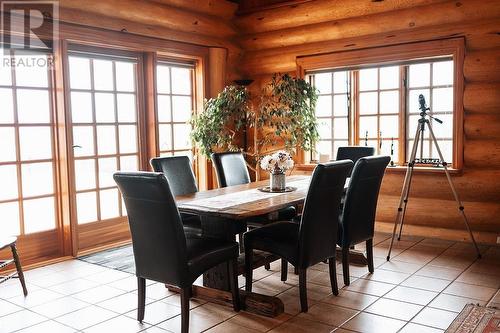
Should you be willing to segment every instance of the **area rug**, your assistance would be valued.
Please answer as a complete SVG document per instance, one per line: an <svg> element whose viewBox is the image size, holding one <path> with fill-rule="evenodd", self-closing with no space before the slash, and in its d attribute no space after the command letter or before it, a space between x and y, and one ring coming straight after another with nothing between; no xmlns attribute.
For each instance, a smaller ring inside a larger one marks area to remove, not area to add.
<svg viewBox="0 0 500 333"><path fill-rule="evenodd" d="M485 307L473 304L467 304L455 320L451 324L445 332L446 333L500 333L500 309Z"/></svg>
<svg viewBox="0 0 500 333"><path fill-rule="evenodd" d="M119 247L110 249L87 255L76 258L85 262L95 264L129 273L135 274L135 265L133 253L132 245L127 245Z"/></svg>

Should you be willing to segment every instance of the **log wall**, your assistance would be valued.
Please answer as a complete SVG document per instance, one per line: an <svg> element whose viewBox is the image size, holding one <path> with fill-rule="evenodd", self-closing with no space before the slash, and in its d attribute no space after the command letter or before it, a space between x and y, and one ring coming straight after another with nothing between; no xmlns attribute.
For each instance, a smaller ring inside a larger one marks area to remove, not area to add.
<svg viewBox="0 0 500 333"><path fill-rule="evenodd" d="M242 36L239 41L244 50L240 68L246 76L257 80L253 85L258 85L273 72L295 72L297 57L325 53L463 36L466 42L466 52L464 64L465 85L463 102L464 106L464 167L461 172L452 176L473 229L481 241L495 243L500 229L500 2L487 0L481 1L468 0L452 1L387 1L379 2L352 0L322 0L254 12L237 17L236 24L241 30ZM428 226L440 231L435 234L441 237L466 238L463 225L444 174L427 172L415 174L406 220L412 233L428 233ZM382 186L377 219L380 229L387 230L387 226L393 223L405 172L387 172ZM260 86L251 88L257 91Z"/></svg>

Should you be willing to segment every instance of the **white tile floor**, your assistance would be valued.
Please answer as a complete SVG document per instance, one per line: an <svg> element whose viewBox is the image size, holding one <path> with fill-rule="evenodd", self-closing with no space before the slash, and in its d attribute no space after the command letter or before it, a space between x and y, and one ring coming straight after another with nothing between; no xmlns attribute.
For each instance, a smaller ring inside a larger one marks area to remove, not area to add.
<svg viewBox="0 0 500 333"><path fill-rule="evenodd" d="M244 312L236 313L230 308L194 299L191 303L191 331L230 332L349 332L443 332L467 302L500 306L500 247L482 247L483 259L477 261L472 247L468 244L412 237L397 244L390 263L385 261L389 242L386 235L377 235L375 250L375 274L367 274L367 267L350 266L352 278L350 287L342 287L341 265L337 265L339 285L342 289L338 297L331 294L326 264L319 264L308 271L308 293L310 309L308 313L299 313L298 280L291 267L287 283L280 282L279 262L274 262L270 271L260 268L254 272L254 291L280 297L285 305L285 313L275 318L267 318ZM135 276L76 260L71 260L25 272L30 295L24 297L18 281L12 280L0 286L0 333L17 332L178 332L180 328L180 316L179 297L158 283L148 282L146 314L143 325L135 321L137 301ZM240 286L244 285L244 278L240 276Z"/></svg>

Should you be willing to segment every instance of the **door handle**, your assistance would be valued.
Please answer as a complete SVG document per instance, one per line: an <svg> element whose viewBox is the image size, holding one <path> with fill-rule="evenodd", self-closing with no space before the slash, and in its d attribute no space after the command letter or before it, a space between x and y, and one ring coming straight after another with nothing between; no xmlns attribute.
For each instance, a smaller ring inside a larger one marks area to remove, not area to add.
<svg viewBox="0 0 500 333"><path fill-rule="evenodd" d="M72 146L73 150L75 148L82 148L82 146L78 145L74 145Z"/></svg>

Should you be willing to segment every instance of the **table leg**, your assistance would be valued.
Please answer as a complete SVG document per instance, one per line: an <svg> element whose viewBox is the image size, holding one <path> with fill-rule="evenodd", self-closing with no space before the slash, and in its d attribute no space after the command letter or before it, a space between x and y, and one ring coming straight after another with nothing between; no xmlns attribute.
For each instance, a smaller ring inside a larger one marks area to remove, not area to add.
<svg viewBox="0 0 500 333"><path fill-rule="evenodd" d="M202 236L232 241L236 241L236 235L246 230L246 222L233 220L218 217L202 216L201 218ZM228 268L226 263L223 263L207 271L203 275L203 286L226 291L230 291L230 283L229 285L230 278Z"/></svg>

